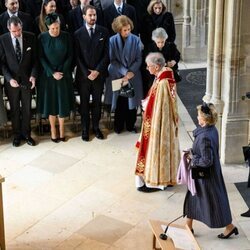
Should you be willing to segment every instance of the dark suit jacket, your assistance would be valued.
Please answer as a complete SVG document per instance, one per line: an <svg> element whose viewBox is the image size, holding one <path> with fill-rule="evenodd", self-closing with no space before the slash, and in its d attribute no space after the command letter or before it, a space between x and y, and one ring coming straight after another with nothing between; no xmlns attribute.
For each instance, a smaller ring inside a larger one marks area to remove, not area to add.
<svg viewBox="0 0 250 250"><path fill-rule="evenodd" d="M137 0L127 0L126 2L134 7L136 11L137 21L138 34L139 32L140 34L140 29L142 25L143 27L143 20L144 16L148 14L147 9L148 6L150 2L150 0L145 0L141 1Z"/></svg>
<svg viewBox="0 0 250 250"><path fill-rule="evenodd" d="M40 13L41 11L42 0L26 0L26 10L25 12L31 15L34 20Z"/></svg>
<svg viewBox="0 0 250 250"><path fill-rule="evenodd" d="M30 76L37 77L37 59L36 38L34 34L23 31L23 48L22 59L20 63L18 63L16 56L15 50L13 46L10 33L6 33L0 36L0 55L2 67L2 72L6 81L9 83L10 80L13 79L17 80L19 83L28 84Z"/></svg>
<svg viewBox="0 0 250 250"><path fill-rule="evenodd" d="M80 82L85 79L87 79L87 77L90 73L88 69L100 71L100 75L97 77L106 77L107 73L107 69L109 62L109 39L108 30L102 26L96 25L95 33L92 39L89 36L88 30L84 26L76 31L74 35L75 37L75 45L77 65L76 77L76 81Z"/></svg>
<svg viewBox="0 0 250 250"><path fill-rule="evenodd" d="M111 26L114 19L119 16L119 14L114 4L113 4L109 6L109 7L105 9L103 13L104 19L104 26L107 27L110 33L110 37L111 36L115 34L112 29L112 26ZM132 20L134 25L134 29L132 32L135 34L137 34L137 22L135 8L129 4L123 3L122 14L127 16L128 17Z"/></svg>
<svg viewBox="0 0 250 250"><path fill-rule="evenodd" d="M114 3L114 1L112 0L93 0L92 3L94 6L98 8L102 11L103 11L108 7Z"/></svg>
<svg viewBox="0 0 250 250"><path fill-rule="evenodd" d="M23 24L23 30L25 31L34 32L34 25L32 17L28 14L20 11L18 11L18 17L19 17ZM7 11L6 11L0 15L0 34L3 34L9 32L8 28L7 27L7 22L10 17L9 16Z"/></svg>
<svg viewBox="0 0 250 250"><path fill-rule="evenodd" d="M68 15L68 18L69 32L73 34L74 32L83 26L84 22L83 16L82 14L81 7L80 5L73 9L71 10ZM102 13L98 8L97 11L97 24L101 25L103 24L103 20Z"/></svg>

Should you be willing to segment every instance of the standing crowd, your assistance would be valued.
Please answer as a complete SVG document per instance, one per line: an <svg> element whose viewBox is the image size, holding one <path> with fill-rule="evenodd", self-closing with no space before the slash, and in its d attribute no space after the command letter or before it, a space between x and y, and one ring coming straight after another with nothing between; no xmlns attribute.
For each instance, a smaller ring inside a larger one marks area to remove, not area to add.
<svg viewBox="0 0 250 250"><path fill-rule="evenodd" d="M64 120L75 107L74 86L78 90L80 97L80 110L83 141L89 141L90 128L98 139L105 139L99 127L101 115L101 100L104 93L106 103L115 114L114 121L114 130L118 135L125 129L131 132L138 132L135 126L138 107L143 106L143 119L141 133L136 145L138 150L135 173L137 190L147 193L165 189L176 184L176 172L179 161L178 122L176 83L181 80L177 70L180 54L174 42L176 37L174 18L161 0L134 1L112 0L69 0L6 0L0 4L1 13L0 18L0 55L1 73L4 77L4 90L10 103L11 118L13 131L13 146L18 147L23 139L27 144L35 147L36 143L31 136L30 120L32 91L37 90L37 113L49 120L51 131L51 140L55 143L65 141ZM215 126L217 115L213 105L206 104L198 108L199 127L194 132L195 142L187 157L194 168L198 166L211 169L209 179L195 179L196 197L188 191L185 199L184 210L189 228L193 231L193 220L202 221L211 228L226 227L225 232L217 236L222 239L226 239L239 231L232 223L232 218L218 156L218 135ZM121 95L119 89L113 90L114 80L120 80L123 86L132 86L134 94L128 97ZM6 115L1 96L0 97L0 123L6 122ZM58 122L60 131L55 128ZM92 102L90 106L90 96L92 96Z"/></svg>
<svg viewBox="0 0 250 250"><path fill-rule="evenodd" d="M37 144L30 136L31 93L37 91L37 113L49 120L51 131L51 140L56 143L65 141L64 120L75 107L74 88L80 94L80 107L82 134L82 141L89 141L89 135L91 130L99 140L105 138L99 127L101 115L101 102L103 94L105 103L109 105L114 113L114 130L118 135L125 129L131 132L138 132L135 126L137 115L137 110L141 104L141 100L146 97L154 79L146 70L145 59L150 52L161 52L164 56L167 67L172 68L174 76L178 75L178 62L181 58L174 42L176 35L173 15L166 11L166 5L160 0L134 1L112 0L73 0L6 0L1 2L0 9L0 53L1 73L4 78L4 91L10 103L10 115L13 131L13 146L20 146L22 140L33 146ZM112 82L117 79L121 79L123 86L129 85L133 87L134 95L128 98L120 95L120 90L112 91ZM0 120L2 124L7 120L1 97L0 108ZM56 124L60 124L58 132Z"/></svg>

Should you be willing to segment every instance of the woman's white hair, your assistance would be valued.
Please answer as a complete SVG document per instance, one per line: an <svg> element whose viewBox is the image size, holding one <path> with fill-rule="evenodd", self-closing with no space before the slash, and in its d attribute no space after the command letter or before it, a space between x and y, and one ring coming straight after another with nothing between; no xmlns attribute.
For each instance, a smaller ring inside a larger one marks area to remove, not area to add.
<svg viewBox="0 0 250 250"><path fill-rule="evenodd" d="M152 40L155 41L157 40L155 39L160 39L167 40L168 36L167 31L166 33L165 29L160 27L161 28L158 28L154 30L153 29L152 36Z"/></svg>

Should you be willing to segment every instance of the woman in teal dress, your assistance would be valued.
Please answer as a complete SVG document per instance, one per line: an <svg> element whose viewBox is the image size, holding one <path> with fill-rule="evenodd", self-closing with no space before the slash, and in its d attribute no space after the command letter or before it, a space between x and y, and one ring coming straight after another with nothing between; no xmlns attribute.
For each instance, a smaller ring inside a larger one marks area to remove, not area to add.
<svg viewBox="0 0 250 250"><path fill-rule="evenodd" d="M48 32L40 33L39 40L39 57L42 67L42 71L39 82L38 91L38 112L44 116L49 118L51 129L51 140L56 143L60 141L65 141L64 128L64 119L69 116L71 111L73 110L74 102L73 89L72 72L71 67L72 69L73 48L69 34L60 30L60 21L56 12L48 15L45 19L46 24L49 28ZM57 117L59 122L59 138L56 131L56 123Z"/></svg>

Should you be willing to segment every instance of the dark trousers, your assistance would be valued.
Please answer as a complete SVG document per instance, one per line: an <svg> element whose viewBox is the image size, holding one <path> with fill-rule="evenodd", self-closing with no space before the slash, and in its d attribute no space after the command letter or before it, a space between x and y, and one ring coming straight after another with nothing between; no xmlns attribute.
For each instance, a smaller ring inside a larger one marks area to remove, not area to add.
<svg viewBox="0 0 250 250"><path fill-rule="evenodd" d="M81 122L82 126L82 130L86 131L88 132L90 125L90 106L91 108L92 122L93 126L93 130L95 130L99 129L99 123L101 116L101 98L103 93L104 83L104 79L102 78L97 78L96 80L92 81L88 79L83 80L85 81L79 83L80 104ZM92 101L90 104L90 95L92 95Z"/></svg>
<svg viewBox="0 0 250 250"><path fill-rule="evenodd" d="M123 130L125 124L127 130L133 130L133 129L135 125L137 113L137 110L135 109L130 110L128 106L128 98L119 96L117 100L117 103L115 111L114 123L114 127L115 131L120 132Z"/></svg>
<svg viewBox="0 0 250 250"><path fill-rule="evenodd" d="M19 87L15 88L11 87L9 83L5 84L7 94L10 105L11 118L12 126L14 137L18 137L22 136L26 137L30 136L30 132L31 130L30 126L31 112L31 90L27 88L27 89Z"/></svg>

